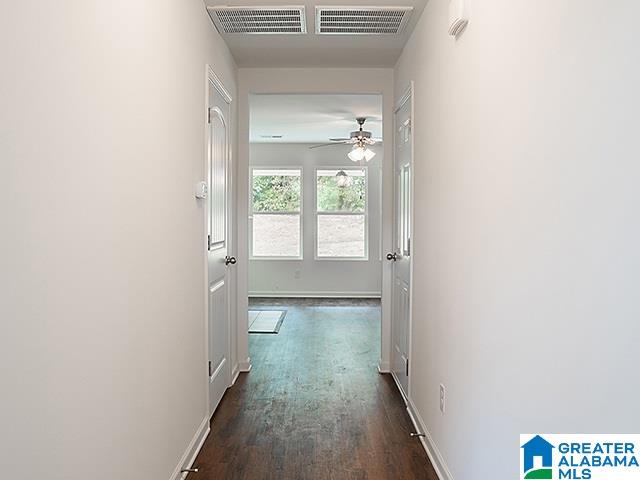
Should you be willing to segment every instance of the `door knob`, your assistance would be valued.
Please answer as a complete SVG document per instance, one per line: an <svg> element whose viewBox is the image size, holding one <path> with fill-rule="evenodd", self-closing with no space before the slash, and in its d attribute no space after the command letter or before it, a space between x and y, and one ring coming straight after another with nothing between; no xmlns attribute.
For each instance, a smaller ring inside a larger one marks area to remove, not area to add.
<svg viewBox="0 0 640 480"><path fill-rule="evenodd" d="M394 253L388 253L386 256L387 260L392 261L396 261L397 259L397 253L393 252Z"/></svg>
<svg viewBox="0 0 640 480"><path fill-rule="evenodd" d="M232 256L226 256L225 259L225 265L229 265L230 264L235 265L237 262L236 258Z"/></svg>

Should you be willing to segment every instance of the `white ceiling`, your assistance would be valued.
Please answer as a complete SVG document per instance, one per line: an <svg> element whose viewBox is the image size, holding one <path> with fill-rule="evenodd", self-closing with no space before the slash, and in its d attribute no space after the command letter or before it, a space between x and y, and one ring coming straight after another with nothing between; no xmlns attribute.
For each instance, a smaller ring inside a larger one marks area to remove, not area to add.
<svg viewBox="0 0 640 480"><path fill-rule="evenodd" d="M256 35L222 34L239 67L393 67L401 52L425 6L427 0L386 0L374 2L367 0L340 0L336 1L318 0L318 3L308 0L295 1L285 0L204 0L208 6L224 5L229 6L254 6L304 5L306 10L307 26L308 34L294 35ZM315 5L322 6L409 6L415 8L403 33L399 35L315 35Z"/></svg>
<svg viewBox="0 0 640 480"><path fill-rule="evenodd" d="M327 143L329 138L348 137L350 132L358 129L355 117L368 117L363 129L372 132L373 137L382 138L382 97L378 95L332 95L320 94L316 95L304 94L252 94L250 98L250 142L255 143ZM262 135L283 135L282 139L264 139Z"/></svg>

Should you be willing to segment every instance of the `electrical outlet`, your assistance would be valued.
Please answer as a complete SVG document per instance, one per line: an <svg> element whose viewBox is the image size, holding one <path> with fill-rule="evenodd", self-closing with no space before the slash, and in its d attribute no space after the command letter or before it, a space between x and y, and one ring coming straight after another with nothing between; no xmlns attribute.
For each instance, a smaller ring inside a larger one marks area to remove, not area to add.
<svg viewBox="0 0 640 480"><path fill-rule="evenodd" d="M440 384L440 409L441 413L445 414L445 410L446 392L444 384Z"/></svg>

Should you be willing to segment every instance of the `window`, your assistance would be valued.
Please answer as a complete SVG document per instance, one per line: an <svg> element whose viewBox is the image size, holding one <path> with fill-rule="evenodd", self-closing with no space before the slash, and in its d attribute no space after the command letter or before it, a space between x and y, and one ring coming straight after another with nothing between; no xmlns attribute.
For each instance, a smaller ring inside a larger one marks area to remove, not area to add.
<svg viewBox="0 0 640 480"><path fill-rule="evenodd" d="M252 169L251 227L251 257L290 258L301 259L301 168L293 169Z"/></svg>
<svg viewBox="0 0 640 480"><path fill-rule="evenodd" d="M321 258L340 258L367 259L367 185L366 168L357 169L317 169L316 174L316 202L317 222L316 257Z"/></svg>

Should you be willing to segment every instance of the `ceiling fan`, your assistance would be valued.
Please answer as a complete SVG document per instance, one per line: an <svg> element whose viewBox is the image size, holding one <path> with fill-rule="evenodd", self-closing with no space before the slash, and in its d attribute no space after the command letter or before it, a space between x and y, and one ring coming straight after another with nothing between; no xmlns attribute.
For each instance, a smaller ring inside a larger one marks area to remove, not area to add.
<svg viewBox="0 0 640 480"><path fill-rule="evenodd" d="M346 145L354 145L348 156L352 161L357 162L363 160L370 161L376 154L370 149L368 147L377 143L381 142L381 139L372 138L372 135L370 131L364 131L363 126L366 120L366 117L359 117L355 119L359 126L359 130L351 132L349 138L330 138L330 143L315 145L308 148L318 148L327 146L348 144Z"/></svg>

